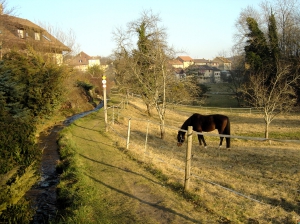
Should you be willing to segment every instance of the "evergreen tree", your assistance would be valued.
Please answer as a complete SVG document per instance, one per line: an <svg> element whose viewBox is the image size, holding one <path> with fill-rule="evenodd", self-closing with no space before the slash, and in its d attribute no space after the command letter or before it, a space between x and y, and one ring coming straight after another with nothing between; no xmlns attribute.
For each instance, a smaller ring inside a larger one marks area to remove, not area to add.
<svg viewBox="0 0 300 224"><path fill-rule="evenodd" d="M250 71L256 72L262 70L268 61L269 55L269 50L266 39L263 32L259 29L258 24L254 18L248 17L247 20L248 27L250 31L247 35L248 39L247 41L247 45L245 46L246 62L250 67Z"/></svg>
<svg viewBox="0 0 300 224"><path fill-rule="evenodd" d="M275 17L273 13L272 12L269 18L268 31L269 43L270 53L269 62L271 66L269 66L270 74L269 78L267 81L267 85L271 85L270 84L271 79L275 77L277 73L277 66L276 66L280 58L279 40L277 30L276 22Z"/></svg>

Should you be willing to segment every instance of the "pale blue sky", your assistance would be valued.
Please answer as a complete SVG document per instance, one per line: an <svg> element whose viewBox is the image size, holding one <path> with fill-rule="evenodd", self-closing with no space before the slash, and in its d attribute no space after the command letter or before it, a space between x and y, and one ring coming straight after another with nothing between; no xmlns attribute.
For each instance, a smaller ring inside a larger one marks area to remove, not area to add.
<svg viewBox="0 0 300 224"><path fill-rule="evenodd" d="M121 27L125 28L127 23L140 18L141 12L145 10L151 10L155 14L159 14L162 21L161 25L167 29L168 39L168 44L178 50L184 50L186 54L194 58L199 58L212 59L220 54L220 52L229 52L233 44L233 35L235 31L235 23L241 11L248 6L258 7L262 0L157 0L49 0L6 0L8 8L15 7L15 15L22 18L27 19L35 23L41 22L44 24L50 24L68 32L71 28L76 36L76 42L80 45L80 49L91 56L109 56L115 47L112 32L117 28Z"/></svg>

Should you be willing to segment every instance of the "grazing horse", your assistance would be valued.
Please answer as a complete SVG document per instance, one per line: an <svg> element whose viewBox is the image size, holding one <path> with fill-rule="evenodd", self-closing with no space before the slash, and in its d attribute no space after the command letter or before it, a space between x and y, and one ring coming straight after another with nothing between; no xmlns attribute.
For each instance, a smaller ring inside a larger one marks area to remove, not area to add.
<svg viewBox="0 0 300 224"><path fill-rule="evenodd" d="M194 131L199 132L210 132L216 129L217 129L219 134L231 135L230 134L230 121L228 117L224 115L219 114L207 115L203 115L196 113L195 113L186 120L181 127L181 129L186 130L188 129L188 126L192 126ZM181 146L185 139L185 132L183 131L178 131L177 139L178 141L177 146ZM202 145L201 141L203 142L205 149L207 145L204 139L203 135L198 134L198 136L199 144ZM226 148L230 150L230 138L226 136ZM219 148L222 146L222 142L224 137L220 137L220 141Z"/></svg>

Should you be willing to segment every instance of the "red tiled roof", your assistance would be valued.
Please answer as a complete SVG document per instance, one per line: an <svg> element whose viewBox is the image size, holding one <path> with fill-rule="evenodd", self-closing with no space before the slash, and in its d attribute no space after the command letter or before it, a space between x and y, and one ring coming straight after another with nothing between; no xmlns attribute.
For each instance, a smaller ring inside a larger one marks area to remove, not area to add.
<svg viewBox="0 0 300 224"><path fill-rule="evenodd" d="M189 56L178 56L177 58L182 61L193 61L193 59Z"/></svg>
<svg viewBox="0 0 300 224"><path fill-rule="evenodd" d="M184 64L180 61L176 59L172 60L171 60L168 62L172 65L180 65Z"/></svg>

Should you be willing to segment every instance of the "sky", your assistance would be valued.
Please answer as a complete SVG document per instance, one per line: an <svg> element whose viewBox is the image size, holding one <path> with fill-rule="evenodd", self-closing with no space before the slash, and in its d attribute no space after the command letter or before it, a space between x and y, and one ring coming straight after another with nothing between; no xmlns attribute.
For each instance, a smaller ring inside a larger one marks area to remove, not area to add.
<svg viewBox="0 0 300 224"><path fill-rule="evenodd" d="M61 30L67 34L71 29L76 38L76 43L80 46L80 50L91 56L97 56L108 57L117 46L113 39L113 31L119 28L125 29L127 24L140 18L142 12L151 10L153 14L157 14L161 19L159 26L166 28L168 46L169 45L182 55L187 55L195 59L206 59L211 60L222 54L226 53L226 56L230 56L231 49L234 44L233 36L236 31L235 24L242 10L249 6L258 7L262 0L157 0L6 0L7 8L14 8L14 15L21 18L26 19L37 24L48 24Z"/></svg>

